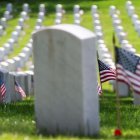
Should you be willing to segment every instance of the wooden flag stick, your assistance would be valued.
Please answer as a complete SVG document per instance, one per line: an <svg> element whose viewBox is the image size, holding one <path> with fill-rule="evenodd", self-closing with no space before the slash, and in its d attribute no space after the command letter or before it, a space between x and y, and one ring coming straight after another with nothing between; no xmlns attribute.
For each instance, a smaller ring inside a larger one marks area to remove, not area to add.
<svg viewBox="0 0 140 140"><path fill-rule="evenodd" d="M115 135L118 136L119 135L120 137L121 133L120 128L121 128L120 115L120 100L118 92L118 87L119 89L117 79L117 69L116 71L116 103L117 117L117 129L115 131ZM115 67L117 64L117 60L115 48L116 46L115 34L113 32L113 37L112 40L114 49L115 63Z"/></svg>

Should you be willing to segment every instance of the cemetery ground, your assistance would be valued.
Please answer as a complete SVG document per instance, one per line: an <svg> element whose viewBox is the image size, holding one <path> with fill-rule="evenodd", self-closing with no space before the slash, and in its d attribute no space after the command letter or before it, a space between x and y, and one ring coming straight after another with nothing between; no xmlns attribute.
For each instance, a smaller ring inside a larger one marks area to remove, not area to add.
<svg viewBox="0 0 140 140"><path fill-rule="evenodd" d="M0 139L3 140L8 139L8 140L12 139L17 140L21 139L28 140L33 139L31 140L40 139L46 139L50 140L54 139L59 140L69 140L67 139L73 140L77 140L84 139L82 140L99 139L112 139L116 138L114 135L114 131L116 128L116 101L115 94L111 91L111 87L109 86L110 89L104 89L104 95L100 97L100 134L97 136L92 137L64 136L60 135L54 136L46 136L38 135L36 129L35 123L34 108L34 99L32 98L28 98L22 102L18 102L6 105L1 105L0 108L0 116L1 114L0 121ZM133 103L131 96L127 98L121 98L121 105L120 109L121 115L121 123L122 131L123 135L118 139L139 139L140 137L139 129L140 127L140 110L138 106L134 106Z"/></svg>
<svg viewBox="0 0 140 140"><path fill-rule="evenodd" d="M14 12L13 14L14 18L8 21L8 27L5 32L4 36L0 37L0 47L4 44L10 36L13 29L17 24L20 12L22 8L22 3L29 3L31 9L30 16L29 20L26 21L26 25L24 29L23 35L20 37L19 41L15 46L14 52L9 55L9 59L10 58L17 55L22 49L28 41L30 37L36 22L39 4L42 3L46 4L47 13L43 22L43 26L49 26L54 24L55 14L55 4L61 3L66 11L62 20L62 23L66 23L73 24L73 8L74 4L79 4L84 11L82 18L81 25L86 28L93 31L94 29L92 21L91 10L91 6L94 4L98 6L100 17L101 22L103 29L105 42L111 53L113 54L112 38L113 28L111 18L109 14L109 5L115 5L120 12L120 17L122 20L122 24L127 34L128 39L137 51L137 53L140 53L140 38L135 31L130 18L127 13L125 6L126 0L95 0L97 1L88 0L84 1L80 0L72 0L69 2L64 0L56 1L58 0L36 1L31 0L27 1L20 0L22 1L13 2ZM56 136L46 136L38 135L36 131L35 121L34 106L34 97L29 97L21 102L18 102L4 105L0 105L0 140L7 139L12 139L16 140L23 139L27 140L30 139L55 139L64 140L71 139L69 140L90 139L113 139L115 138L113 134L116 127L116 97L115 93L112 89L111 85L108 83L103 85L103 94L100 98L100 135L93 137L63 136L60 135ZM140 139L140 106L133 106L133 100L132 96L125 98L121 98L121 104L120 108L121 116L121 126L123 135L117 139ZM1 17L5 10L6 4L10 1L1 1L0 14ZM135 9L140 18L139 10L140 12L140 1L132 1L132 2L136 9Z"/></svg>

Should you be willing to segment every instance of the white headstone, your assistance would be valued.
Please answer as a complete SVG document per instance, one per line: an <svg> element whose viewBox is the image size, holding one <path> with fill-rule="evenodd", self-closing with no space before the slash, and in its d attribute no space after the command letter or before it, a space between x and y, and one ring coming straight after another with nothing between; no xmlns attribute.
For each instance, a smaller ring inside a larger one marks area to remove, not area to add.
<svg viewBox="0 0 140 140"><path fill-rule="evenodd" d="M0 22L4 29L7 27L6 18L5 17L1 18L1 21Z"/></svg>
<svg viewBox="0 0 140 140"><path fill-rule="evenodd" d="M42 26L42 20L41 19L37 19L36 24L36 26Z"/></svg>
<svg viewBox="0 0 140 140"><path fill-rule="evenodd" d="M128 97L129 95L129 86L123 82L118 81L118 95L121 97ZM116 84L117 83L114 83L115 85L114 85L116 89Z"/></svg>
<svg viewBox="0 0 140 140"><path fill-rule="evenodd" d="M94 29L95 33L100 32L102 32L102 26L95 26Z"/></svg>
<svg viewBox="0 0 140 140"><path fill-rule="evenodd" d="M112 16L112 20L119 20L119 16L117 14L113 14Z"/></svg>
<svg viewBox="0 0 140 140"><path fill-rule="evenodd" d="M28 87L27 85L27 90L29 94L30 95L34 95L34 91L33 88L34 90L33 84L34 86L34 82L33 78L34 74L33 71L26 71L27 77L28 78L27 83Z"/></svg>
<svg viewBox="0 0 140 140"><path fill-rule="evenodd" d="M74 5L74 9L72 10L74 10L74 14L79 14L80 8L80 6L78 5Z"/></svg>
<svg viewBox="0 0 140 140"><path fill-rule="evenodd" d="M111 7L110 5L110 11L109 12L111 17L113 14L116 14L116 8L113 4Z"/></svg>
<svg viewBox="0 0 140 140"><path fill-rule="evenodd" d="M0 60L1 62L4 58L5 54L5 48L4 47L0 47Z"/></svg>
<svg viewBox="0 0 140 140"><path fill-rule="evenodd" d="M134 14L135 14L135 7L134 6L130 6L128 10L128 15L131 16Z"/></svg>
<svg viewBox="0 0 140 140"><path fill-rule="evenodd" d="M135 21L139 19L137 14L133 14L132 16L132 20L134 24L135 22Z"/></svg>
<svg viewBox="0 0 140 140"><path fill-rule="evenodd" d="M92 5L91 10L92 14L93 14L97 13L97 9L98 9L97 5Z"/></svg>
<svg viewBox="0 0 140 140"><path fill-rule="evenodd" d="M4 26L0 25L0 36L2 36L4 32L3 27Z"/></svg>
<svg viewBox="0 0 140 140"><path fill-rule="evenodd" d="M124 30L122 26L117 26L116 25L115 30L118 35L120 32L124 32Z"/></svg>
<svg viewBox="0 0 140 140"><path fill-rule="evenodd" d="M8 64L9 65L8 68L9 71L15 71L15 63L14 59L7 59L6 61Z"/></svg>
<svg viewBox="0 0 140 140"><path fill-rule="evenodd" d="M99 18L99 14L96 13L92 15L95 21L96 20L101 20Z"/></svg>
<svg viewBox="0 0 140 140"><path fill-rule="evenodd" d="M1 62L0 63L1 67L6 70L8 70L9 66L7 62L3 61Z"/></svg>
<svg viewBox="0 0 140 140"><path fill-rule="evenodd" d="M45 8L45 4L40 4L39 7L39 12L41 12L45 14L46 10Z"/></svg>
<svg viewBox="0 0 140 140"><path fill-rule="evenodd" d="M26 79L27 74L25 72L19 71L21 72L17 72L16 79L19 84L27 96L26 84L27 80Z"/></svg>
<svg viewBox="0 0 140 140"><path fill-rule="evenodd" d="M18 34L19 35L20 35L22 28L22 27L18 25L19 26L16 26L15 30Z"/></svg>
<svg viewBox="0 0 140 140"><path fill-rule="evenodd" d="M10 38L8 41L8 42L13 49L14 43L14 39Z"/></svg>
<svg viewBox="0 0 140 140"><path fill-rule="evenodd" d="M28 14L30 12L29 5L28 3L24 3L23 6L23 11L27 12Z"/></svg>
<svg viewBox="0 0 140 140"><path fill-rule="evenodd" d="M24 19L22 18L21 17L18 21L18 25L22 27L23 29L24 25Z"/></svg>
<svg viewBox="0 0 140 140"><path fill-rule="evenodd" d="M133 93L134 101L133 100L134 104L135 105L140 105L140 95L136 93Z"/></svg>
<svg viewBox="0 0 140 140"><path fill-rule="evenodd" d="M44 18L45 14L43 12L39 12L38 17L38 19L44 20Z"/></svg>
<svg viewBox="0 0 140 140"><path fill-rule="evenodd" d="M30 17L28 17L28 13L24 11L22 11L20 17L21 15L21 19L22 17L25 21L26 20Z"/></svg>
<svg viewBox="0 0 140 140"><path fill-rule="evenodd" d="M96 35L97 36L97 40L99 40L103 39L103 33L101 32L97 32Z"/></svg>
<svg viewBox="0 0 140 140"><path fill-rule="evenodd" d="M26 58L26 54L25 53L21 53L17 56L20 57L23 65L23 67L28 59Z"/></svg>
<svg viewBox="0 0 140 140"><path fill-rule="evenodd" d="M34 29L35 31L40 30L41 26L36 25Z"/></svg>
<svg viewBox="0 0 140 140"><path fill-rule="evenodd" d="M0 68L0 75L3 80L4 83L6 88L7 89L9 88L8 81L8 77L9 73L8 73L7 69L4 69ZM3 102L1 99L0 102L8 103L12 100L10 100L10 96L9 91L8 93L6 89L5 97L4 95Z"/></svg>
<svg viewBox="0 0 140 140"><path fill-rule="evenodd" d="M78 14L74 14L74 23L78 25L80 24L80 19L81 21L80 16L80 14L76 13Z"/></svg>
<svg viewBox="0 0 140 140"><path fill-rule="evenodd" d="M99 111L97 89L96 57L96 38L94 34L90 31L82 27L75 25L61 24L55 26L49 27L39 31L33 35L34 56L35 70L34 68L35 84L35 106L37 129L42 133L57 134L59 131L59 134L91 135L97 134L99 131Z"/></svg>
<svg viewBox="0 0 140 140"><path fill-rule="evenodd" d="M115 29L117 26L121 26L121 20L113 20L113 25Z"/></svg>
<svg viewBox="0 0 140 140"><path fill-rule="evenodd" d="M12 3L8 3L6 6L6 10L10 12L11 14L13 10L13 6Z"/></svg>
<svg viewBox="0 0 140 140"><path fill-rule="evenodd" d="M7 56L10 52L14 51L13 50L12 46L8 43L6 43L2 46L5 48L6 52L5 56L6 54Z"/></svg>
<svg viewBox="0 0 140 140"><path fill-rule="evenodd" d="M94 26L101 26L101 24L100 20L94 20Z"/></svg>
<svg viewBox="0 0 140 140"><path fill-rule="evenodd" d="M31 52L29 48L28 47L24 47L22 50L22 52L26 54L26 58L27 56L29 58L31 54Z"/></svg>
<svg viewBox="0 0 140 140"><path fill-rule="evenodd" d="M56 19L57 19L61 20L62 18L62 13L56 13Z"/></svg>
<svg viewBox="0 0 140 140"><path fill-rule="evenodd" d="M13 42L17 42L18 41L18 37L19 35L17 31L13 31L12 34L11 38L15 41Z"/></svg>
<svg viewBox="0 0 140 140"><path fill-rule="evenodd" d="M32 53L32 43L28 42L30 43L27 43L26 47L28 47Z"/></svg>
<svg viewBox="0 0 140 140"><path fill-rule="evenodd" d="M55 22L56 26L58 24L61 24L61 20L60 19L56 19Z"/></svg>
<svg viewBox="0 0 140 140"><path fill-rule="evenodd" d="M136 20L134 23L134 25L137 32L140 27L140 20Z"/></svg>
<svg viewBox="0 0 140 140"><path fill-rule="evenodd" d="M125 32L121 32L117 34L118 36L118 37L120 43L124 40L126 40L126 36L127 36Z"/></svg>
<svg viewBox="0 0 140 140"><path fill-rule="evenodd" d="M21 63L21 58L17 56L13 58L15 62L15 68L17 71L19 67L20 69L23 65Z"/></svg>
<svg viewBox="0 0 140 140"><path fill-rule="evenodd" d="M57 4L56 7L56 13L63 13L63 6L61 4Z"/></svg>
<svg viewBox="0 0 140 140"><path fill-rule="evenodd" d="M132 7L132 2L131 1L127 1L126 4L126 9L128 9L131 5Z"/></svg>
<svg viewBox="0 0 140 140"><path fill-rule="evenodd" d="M5 11L4 14L4 18L6 18L6 20L12 19L11 18L11 16L9 11Z"/></svg>

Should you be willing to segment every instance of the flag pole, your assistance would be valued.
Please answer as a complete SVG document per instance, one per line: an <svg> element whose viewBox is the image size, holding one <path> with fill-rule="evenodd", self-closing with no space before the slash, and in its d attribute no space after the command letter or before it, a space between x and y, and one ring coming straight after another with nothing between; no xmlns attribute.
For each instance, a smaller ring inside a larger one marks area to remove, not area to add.
<svg viewBox="0 0 140 140"><path fill-rule="evenodd" d="M115 48L116 46L115 33L113 33L113 38L112 39L114 51L115 62L116 72L116 85L115 83L116 89L116 105L117 117L116 115L117 119L117 128L114 132L115 137L116 136L120 136L122 134L120 128L121 130L121 126L120 123L121 125L120 120L120 100L118 91L118 87L117 74L117 60Z"/></svg>
<svg viewBox="0 0 140 140"><path fill-rule="evenodd" d="M101 88L102 93L103 93L101 80L100 75L99 64L98 62L98 66L99 76L99 80ZM99 58L98 50L97 53L97 63ZM101 95L102 95L102 94L101 93Z"/></svg>

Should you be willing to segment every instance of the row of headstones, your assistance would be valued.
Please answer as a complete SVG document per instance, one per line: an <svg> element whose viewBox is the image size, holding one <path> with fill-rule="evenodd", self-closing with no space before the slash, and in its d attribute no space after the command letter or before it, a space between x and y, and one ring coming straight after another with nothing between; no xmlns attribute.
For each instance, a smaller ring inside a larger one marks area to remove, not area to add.
<svg viewBox="0 0 140 140"><path fill-rule="evenodd" d="M119 19L119 14L117 14L121 12L118 12L118 11L115 6L110 6L110 15L112 18L113 26L116 34L118 38L120 44L122 48L126 49L134 53L136 52L135 48L130 44L126 38L127 38L127 35L125 31L124 30L123 26L121 24L122 22L120 18Z"/></svg>
<svg viewBox="0 0 140 140"><path fill-rule="evenodd" d="M9 72L6 70L2 69L0 70L1 76L2 77L4 78L2 79L4 83L6 88L6 92L2 100L1 101L1 102L8 103L19 101L23 100L22 99L22 97L20 93L15 90L15 81L17 81L20 86L23 90L25 92L26 96L30 96L34 95L34 86L33 88L34 82L34 75L33 71L16 72Z"/></svg>
<svg viewBox="0 0 140 140"><path fill-rule="evenodd" d="M3 35L5 30L7 27L7 20L11 19L12 17L12 16L7 10L6 12L5 10L4 15L0 20L0 36L2 36Z"/></svg>
<svg viewBox="0 0 140 140"><path fill-rule="evenodd" d="M22 52L17 55L19 56L14 57L11 59L7 59L7 60L0 63L0 65L3 69L4 68L8 69L8 71L17 71L21 69L27 62L31 56L32 54L32 39L30 39L26 46L27 47L24 47L22 51L20 51ZM6 43L3 48L1 48L2 53L3 51L1 58L3 58L11 52L12 49L13 51L13 48L10 48L10 44ZM41 24L37 24L36 25L34 31L32 33L37 30L41 28L42 24L42 21L44 18L39 19L41 20ZM32 64L29 69L33 70L34 68L34 67ZM38 23L39 17L41 16L38 16L37 23ZM46 13L43 13L43 17L45 14ZM10 39L11 41L13 40L11 39ZM45 9L44 10L45 12ZM14 41L13 42L14 44Z"/></svg>
<svg viewBox="0 0 140 140"><path fill-rule="evenodd" d="M24 3L22 6L22 11L27 12L25 13L29 13L31 10L28 3ZM11 14L13 11L13 4L12 3L8 3L6 6L6 11L10 12ZM39 12L46 12L45 9L45 4L40 4L39 7Z"/></svg>
<svg viewBox="0 0 140 140"><path fill-rule="evenodd" d="M135 12L135 8L132 3L131 1L127 1L126 3L126 7L128 15L130 16L135 29L138 33L139 37L140 35L140 21L139 17Z"/></svg>
<svg viewBox="0 0 140 140"><path fill-rule="evenodd" d="M8 3L6 7L6 11L4 12L4 16L1 18L0 23L1 24L0 29L0 35L2 35L4 31L5 28L6 30L7 26L7 20L11 19L13 16L12 17L13 7L11 3ZM23 11L21 13L21 18L19 20L19 25L22 26L23 26L23 24L24 20L28 18L29 6L28 4L23 4Z"/></svg>
<svg viewBox="0 0 140 140"><path fill-rule="evenodd" d="M79 5L74 5L73 11L74 15L74 24L79 25L80 25L81 21L81 14L82 16L84 12L83 11L80 7Z"/></svg>
<svg viewBox="0 0 140 140"><path fill-rule="evenodd" d="M56 11L55 24L61 24L62 23L62 19L63 15L65 12L65 11L62 5L61 4L57 4L56 7Z"/></svg>
<svg viewBox="0 0 140 140"><path fill-rule="evenodd" d="M45 4L40 4L39 7L38 17L36 21L36 25L34 30L38 30L42 27L42 23L45 18L46 11Z"/></svg>
<svg viewBox="0 0 140 140"><path fill-rule="evenodd" d="M0 29L0 36L2 36L4 32L4 31L7 27L7 20L8 20L12 19L13 15L12 14L12 4L10 3L9 2L6 6L6 10L3 15L3 16L0 20L0 26L1 24Z"/></svg>
<svg viewBox="0 0 140 140"><path fill-rule="evenodd" d="M40 4L39 7L38 18L37 18L35 27L33 31L32 30L32 34L38 30L41 30L39 29L43 28L42 23L45 18L46 11L45 4ZM28 69L33 70L34 70L34 66L32 62L33 61L29 61L29 64ZM33 45L32 43L33 43L32 39L32 35L28 44L30 47L31 45L31 49Z"/></svg>
<svg viewBox="0 0 140 140"><path fill-rule="evenodd" d="M13 11L13 4L11 3L7 3L6 8L6 12L7 10L10 14L13 13L14 9ZM30 8L28 3L24 3L22 6L22 11L24 11L28 13L30 12Z"/></svg>
<svg viewBox="0 0 140 140"><path fill-rule="evenodd" d="M115 65L112 58L110 53L109 52L109 51L104 42L104 39L102 27L100 20L100 17L98 13L98 9L97 5L92 5L91 9L93 21L94 27L94 31L97 37L97 41L98 45L97 43L98 47L97 48L99 56L100 59L107 64L112 68L115 68Z"/></svg>
<svg viewBox="0 0 140 140"><path fill-rule="evenodd" d="M4 30L7 26L7 22L5 22L13 16L11 14L13 10L12 6L13 7L11 3L10 3L8 4L7 5L6 10L4 14L4 16L5 17L1 18L1 22L0 22L2 26L0 26L0 35L2 35L4 31ZM20 15L20 18L18 22L19 26L21 26L23 29L24 25L24 21L28 19L29 18L28 14L30 11L29 4L25 3L24 5L23 3L23 9ZM37 26L38 24L40 25L42 21L39 21L44 19L45 12L46 12L45 8L45 4L40 4L39 7L39 14L38 16L39 18L37 22Z"/></svg>
<svg viewBox="0 0 140 140"><path fill-rule="evenodd" d="M114 28L118 38L119 38L120 44L121 47L128 50L129 51L134 52L132 53L136 53L136 51L131 44L130 45L127 39L126 41L126 37L125 33L126 34L123 30L123 27L121 25L121 20L119 18L118 13L117 15L118 12L115 6L110 6L110 16L112 17L113 23ZM124 83L120 82L118 82L118 87L119 85L118 92L119 96L125 97L129 96L129 92L130 90L128 85ZM140 95L133 93L134 99L134 104L140 104Z"/></svg>
<svg viewBox="0 0 140 140"><path fill-rule="evenodd" d="M83 14L83 10L81 10L79 5L74 5L73 11L74 15L74 24L80 25L81 19L81 15ZM56 7L56 13L55 24L61 24L63 15L65 12L65 11L62 5L61 4L57 4Z"/></svg>
<svg viewBox="0 0 140 140"><path fill-rule="evenodd" d="M10 59L6 59L5 61L0 62L1 69L2 68L7 69L9 71L17 71L22 69L20 68L23 68L29 59L32 55L32 40L30 40L27 44L18 55Z"/></svg>
<svg viewBox="0 0 140 140"><path fill-rule="evenodd" d="M20 18L19 19L19 23L15 28L13 32L11 33L11 37L12 38L8 39L7 43L4 44L3 47L0 48L0 54L1 52L0 61L4 61L3 60L8 57L5 56L7 56L12 52L14 48L14 44L17 43L22 31L24 27L24 20L26 19Z"/></svg>
<svg viewBox="0 0 140 140"><path fill-rule="evenodd" d="M26 46L27 47L24 47L22 51L18 55L18 56L13 57L12 59L8 59L6 58L7 60L0 63L0 65L3 69L4 68L8 69L8 71L16 71L21 69L26 63L29 59L32 54L32 39L30 39ZM15 42L17 42L19 34L20 34L21 29L23 29L23 26L18 26L20 25L16 26L16 32L15 30L12 34L14 38L9 39L7 44L6 42L4 45L4 47L0 48L1 53L2 51L1 60L4 60L2 59L6 57L4 56L6 56L13 50L13 46ZM44 18L45 13L45 9L39 9L39 12L36 27L35 25L35 30L40 29L42 22L42 21ZM27 13L25 14L26 16L22 16L22 14L21 15L23 19L22 21L26 20L28 17L27 18ZM38 25L38 20L41 19L41 24L39 23ZM32 67L29 69L33 70L34 66L30 66ZM41 4L41 7L44 7L46 5ZM20 13L26 13L24 11ZM42 16L43 14L43 18ZM22 23L21 25L23 25ZM14 36L13 34L14 32Z"/></svg>

